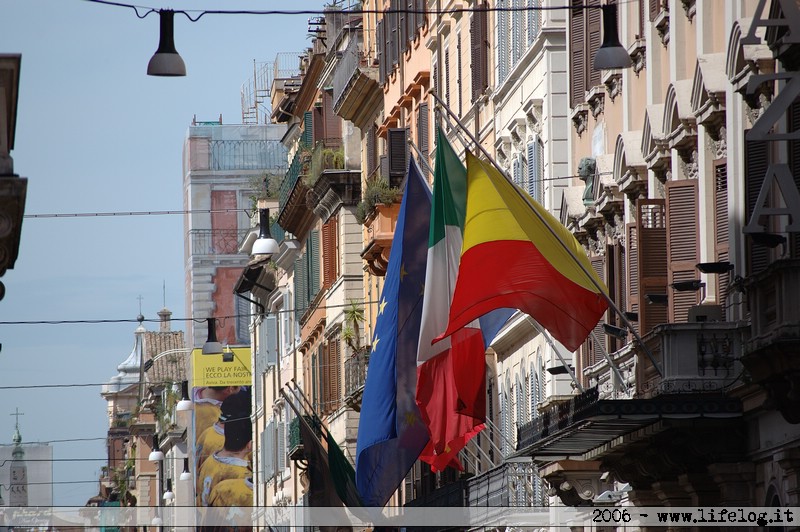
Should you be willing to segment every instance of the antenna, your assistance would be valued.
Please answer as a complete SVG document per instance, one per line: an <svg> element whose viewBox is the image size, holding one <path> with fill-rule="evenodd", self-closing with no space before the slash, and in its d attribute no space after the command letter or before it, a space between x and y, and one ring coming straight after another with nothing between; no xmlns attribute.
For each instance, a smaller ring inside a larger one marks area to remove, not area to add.
<svg viewBox="0 0 800 532"><path fill-rule="evenodd" d="M166 295L165 278L162 282L163 304L163 308L166 308Z"/></svg>
<svg viewBox="0 0 800 532"><path fill-rule="evenodd" d="M137 298L139 302L139 313L141 316L142 312L142 304L143 298L140 293L140 295Z"/></svg>

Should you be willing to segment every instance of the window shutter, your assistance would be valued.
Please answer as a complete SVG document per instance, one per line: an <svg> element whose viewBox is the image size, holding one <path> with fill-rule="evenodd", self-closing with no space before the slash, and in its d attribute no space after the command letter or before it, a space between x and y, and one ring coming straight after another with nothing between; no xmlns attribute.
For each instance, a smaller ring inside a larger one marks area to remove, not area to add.
<svg viewBox="0 0 800 532"><path fill-rule="evenodd" d="M508 442L508 438L507 436L509 431L508 422L508 410L509 406L507 385L506 390L502 391L500 411L501 421L501 451L504 457L509 451Z"/></svg>
<svg viewBox="0 0 800 532"><path fill-rule="evenodd" d="M729 225L727 191L727 165L725 160L714 161L714 205L715 227L715 261L729 261ZM715 276L716 290L718 297L718 303L724 305L727 298L730 273L726 272Z"/></svg>
<svg viewBox="0 0 800 532"><path fill-rule="evenodd" d="M278 341L278 320L276 315L268 315L262 324L262 327L266 332L263 345L265 348L264 352L266 368L277 365Z"/></svg>
<svg viewBox="0 0 800 532"><path fill-rule="evenodd" d="M696 179L668 181L666 185L667 247L669 265L667 286L675 282L688 281L699 278L695 265L699 262L698 240L699 235L697 207L698 203L698 187ZM670 288L669 322L687 322L689 308L699 303L701 291L678 291Z"/></svg>
<svg viewBox="0 0 800 532"><path fill-rule="evenodd" d="M637 204L637 221L636 232L638 249L637 250L639 285L639 302L638 306L639 318L639 332L643 336L649 332L654 326L668 321L668 307L660 304L649 304L644 297L648 294L667 295L667 271L668 267L666 235L665 204L664 199L638 199Z"/></svg>
<svg viewBox="0 0 800 532"><path fill-rule="evenodd" d="M450 51L449 46L446 46L443 51L444 63L444 99L446 103L449 107L452 107L451 103L450 94Z"/></svg>
<svg viewBox="0 0 800 532"><path fill-rule="evenodd" d="M514 184L521 188L524 188L524 184L522 181L522 162L519 155L513 159L512 164L512 180Z"/></svg>
<svg viewBox="0 0 800 532"><path fill-rule="evenodd" d="M421 103L418 108L417 121L417 146L420 152L422 158L426 164L420 163L420 167L425 175L427 175L427 166L429 159L429 118L428 103Z"/></svg>
<svg viewBox="0 0 800 532"><path fill-rule="evenodd" d="M336 244L337 230L336 217L333 217L322 226L322 242L323 264L323 280L322 285L324 289L330 288L337 278L337 253Z"/></svg>
<svg viewBox="0 0 800 532"><path fill-rule="evenodd" d="M295 298L295 310L296 320L299 321L301 316L305 313L308 302L307 273L307 262L305 254L299 257L295 262L294 278Z"/></svg>
<svg viewBox="0 0 800 532"><path fill-rule="evenodd" d="M286 423L283 421L277 421L277 442L276 444L277 454L276 473L281 474L286 467L287 450L286 445Z"/></svg>
<svg viewBox="0 0 800 532"><path fill-rule="evenodd" d="M528 18L527 23L527 40L528 46L532 45L535 40L538 36L541 26L541 11L537 8L541 8L541 0L528 0L528 5L529 9L527 14Z"/></svg>
<svg viewBox="0 0 800 532"><path fill-rule="evenodd" d="M765 141L745 141L745 159L744 163L746 198L746 223L749 223L751 214L754 208L769 165L769 144ZM748 262L747 263L748 268L747 275L751 275L760 271L767 267L769 260L768 248L761 246L754 245L752 239L745 237ZM747 129L744 133L746 140Z"/></svg>
<svg viewBox="0 0 800 532"><path fill-rule="evenodd" d="M586 348L583 363L580 368L585 368L595 364L604 359L603 352L608 349L607 345L603 345L607 339L602 327L602 323L606 321L608 310L605 314L593 328L593 334L589 335L585 343ZM607 279L606 270L606 260L605 256L598 255L589 258L592 267L597 276L604 281Z"/></svg>
<svg viewBox="0 0 800 532"><path fill-rule="evenodd" d="M571 3L569 26L569 55L571 62L569 70L570 76L570 101L573 108L584 101L586 91L584 51L585 28L584 19L583 0L572 0Z"/></svg>
<svg viewBox="0 0 800 532"><path fill-rule="evenodd" d="M389 159L387 155L383 155L379 157L380 175L383 179L390 181L389 165Z"/></svg>
<svg viewBox="0 0 800 532"><path fill-rule="evenodd" d="M585 90L589 90L593 87L601 84L601 71L593 69L592 65L594 56L601 45L601 9L585 9L587 29L587 46L584 57L584 68L587 73L588 83ZM600 0L588 0L587 5L600 6Z"/></svg>
<svg viewBox="0 0 800 532"><path fill-rule="evenodd" d="M532 198L539 203L543 203L543 154L543 147L541 141L534 135L534 140L527 145L527 191Z"/></svg>
<svg viewBox="0 0 800 532"><path fill-rule="evenodd" d="M406 13L406 10L401 8L401 3L403 4L403 8L406 7L406 0L393 0L391 3L394 9L400 11L397 13L398 21L398 34L399 38L398 42L399 50L399 55L403 54L407 48L407 44L409 39L409 35L407 23L407 19L413 16L412 14Z"/></svg>
<svg viewBox="0 0 800 532"><path fill-rule="evenodd" d="M408 151L407 138L408 130L404 128L392 128L388 130L388 177L391 186L399 187L404 179L408 165Z"/></svg>
<svg viewBox="0 0 800 532"><path fill-rule="evenodd" d="M637 224L634 222L626 224L627 266L627 275L628 297L626 310L634 313L638 313L640 295L639 291L638 258L638 249L636 228ZM632 321L633 328L639 333L639 328L638 321Z"/></svg>
<svg viewBox="0 0 800 532"><path fill-rule="evenodd" d="M488 8L486 2L481 2L472 14L470 33L471 45L471 58L472 94L471 98L472 102L478 99L483 93L488 85L488 28L487 30Z"/></svg>
<svg viewBox="0 0 800 532"><path fill-rule="evenodd" d="M377 23L375 32L376 46L376 52L379 69L379 85L383 85L386 81L387 75L387 60L385 30L385 18L381 18Z"/></svg>
<svg viewBox="0 0 800 532"><path fill-rule="evenodd" d="M320 274L321 262L319 244L319 231L315 229L310 232L307 243L309 266L308 265L309 289L308 302L310 303L316 296L320 289Z"/></svg>
<svg viewBox="0 0 800 532"><path fill-rule="evenodd" d="M301 137L301 144L307 147L313 146L313 115L312 111L306 111L304 114L303 127L303 131Z"/></svg>
<svg viewBox="0 0 800 532"><path fill-rule="evenodd" d="M524 39L524 11L521 10L522 6L522 0L511 0L512 10L510 14L511 24L511 55L510 68L513 69L519 61L522 55Z"/></svg>
<svg viewBox="0 0 800 532"><path fill-rule="evenodd" d="M456 55L456 70L457 78L456 82L457 90L457 97L458 115L463 117L463 89L462 91L463 86L462 82L463 78L462 57L462 34L460 30L457 32Z"/></svg>
<svg viewBox="0 0 800 532"><path fill-rule="evenodd" d="M282 339L282 351L284 354L288 353L292 346L292 338L291 323L289 311L290 307L290 295L288 292L283 294L283 302L280 315L281 317Z"/></svg>
<svg viewBox="0 0 800 532"><path fill-rule="evenodd" d="M498 67L497 84L499 85L503 83L508 75L510 50L509 49L510 34L509 27L509 13L498 9L495 13L497 20L497 63ZM508 0L497 0L497 8L508 8Z"/></svg>
<svg viewBox="0 0 800 532"><path fill-rule="evenodd" d="M649 22L653 22L660 12L661 10L661 0L649 0Z"/></svg>
<svg viewBox="0 0 800 532"><path fill-rule="evenodd" d="M440 97L442 96L439 90L439 73L438 62L434 59L432 62L433 79L432 82L433 88L435 93Z"/></svg>
<svg viewBox="0 0 800 532"><path fill-rule="evenodd" d="M416 0L417 20L416 24L418 28L425 26L426 22L426 0Z"/></svg>
<svg viewBox="0 0 800 532"><path fill-rule="evenodd" d="M538 372L535 365L535 362L531 361L530 364L530 371L531 387L529 399L530 401L530 416L532 420L538 417L538 412L537 408L538 404L540 385Z"/></svg>
<svg viewBox="0 0 800 532"><path fill-rule="evenodd" d="M274 477L275 473L275 462L274 458L275 442L275 434L274 425L271 420L266 426L261 436L262 440L262 447L263 477L265 481L268 481Z"/></svg>
<svg viewBox="0 0 800 532"><path fill-rule="evenodd" d="M329 350L329 358L328 363L330 390L331 410L336 410L340 405L342 395L342 389L341 382L342 378L341 365L341 344L340 337L338 334L329 340L328 344Z"/></svg>
<svg viewBox="0 0 800 532"><path fill-rule="evenodd" d="M237 316L236 319L236 342L242 344L249 345L251 341L250 336L249 327L251 320L251 309L250 302L234 295Z"/></svg>
<svg viewBox="0 0 800 532"><path fill-rule="evenodd" d="M515 410L516 418L515 427L520 427L526 420L524 413L526 402L524 399L525 393L520 375L518 373L515 378L515 392L516 406ZM511 431L515 433L517 431Z"/></svg>
<svg viewBox="0 0 800 532"><path fill-rule="evenodd" d="M341 141L342 135L341 119L332 111L334 105L332 92L325 90L322 94L322 114L324 122L324 139L334 146Z"/></svg>
<svg viewBox="0 0 800 532"><path fill-rule="evenodd" d="M313 119L313 137L311 147L315 146L318 142L322 141L326 138L325 131L324 109L322 104L314 106L312 115Z"/></svg>
<svg viewBox="0 0 800 532"><path fill-rule="evenodd" d="M800 140L790 140L788 144L789 160L789 164L797 189L800 190ZM790 107L787 114L788 120L788 133L796 132L800 130L800 102L796 101ZM788 253L791 258L800 258L800 232L788 233L789 243L789 249Z"/></svg>
<svg viewBox="0 0 800 532"><path fill-rule="evenodd" d="M399 64L400 50L400 44L399 40L400 38L398 30L398 22L399 16L397 12L387 13L388 23L387 31L389 39L389 44L391 56L390 60L389 73L393 70L393 66Z"/></svg>
<svg viewBox="0 0 800 532"><path fill-rule="evenodd" d="M377 139L376 126L374 124L368 128L366 137L366 148L367 176L371 175L377 167Z"/></svg>

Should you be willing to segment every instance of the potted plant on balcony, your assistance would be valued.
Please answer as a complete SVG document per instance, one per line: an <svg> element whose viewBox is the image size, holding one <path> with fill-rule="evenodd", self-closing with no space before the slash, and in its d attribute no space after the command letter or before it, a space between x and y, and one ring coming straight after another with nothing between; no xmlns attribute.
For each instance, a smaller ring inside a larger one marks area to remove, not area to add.
<svg viewBox="0 0 800 532"><path fill-rule="evenodd" d="M355 215L358 222L364 225L378 204L391 205L398 200L402 193L400 189L395 187L391 187L387 179L383 178L378 174L375 178L368 181L364 192L363 199L357 206Z"/></svg>
<svg viewBox="0 0 800 532"><path fill-rule="evenodd" d="M258 213L258 204L259 200L277 198L280 186L283 177L265 172L261 174L250 177L249 186L252 192L249 196L252 212Z"/></svg>

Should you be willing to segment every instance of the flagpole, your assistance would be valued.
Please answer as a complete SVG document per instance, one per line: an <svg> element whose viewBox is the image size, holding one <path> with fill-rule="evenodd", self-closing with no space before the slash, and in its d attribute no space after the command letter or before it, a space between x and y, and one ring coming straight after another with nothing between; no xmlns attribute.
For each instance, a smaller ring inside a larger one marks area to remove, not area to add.
<svg viewBox="0 0 800 532"><path fill-rule="evenodd" d="M640 345L659 376L663 378L663 373L649 348L645 344L639 334L628 319L575 254L573 250L560 239L555 231L537 209L531 208L533 212L539 220L548 230L555 239L570 256L596 288L612 309L621 319ZM429 93L446 112L460 129L464 132L498 172L507 180L513 183L494 159L469 130L463 124L458 117L440 97L431 89ZM518 187L514 186L515 192L529 204L529 198Z"/></svg>

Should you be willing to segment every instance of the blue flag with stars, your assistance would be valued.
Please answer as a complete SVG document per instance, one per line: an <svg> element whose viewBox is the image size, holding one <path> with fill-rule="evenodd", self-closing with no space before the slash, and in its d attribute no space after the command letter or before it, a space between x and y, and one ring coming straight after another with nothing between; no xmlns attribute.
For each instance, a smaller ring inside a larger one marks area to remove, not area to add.
<svg viewBox="0 0 800 532"><path fill-rule="evenodd" d="M356 485L365 506L383 507L399 486L429 440L428 432L415 401L417 347L419 335L427 257L427 247L432 195L415 162L411 160L390 254L389 262L381 295L362 402L357 442L356 465Z"/></svg>

